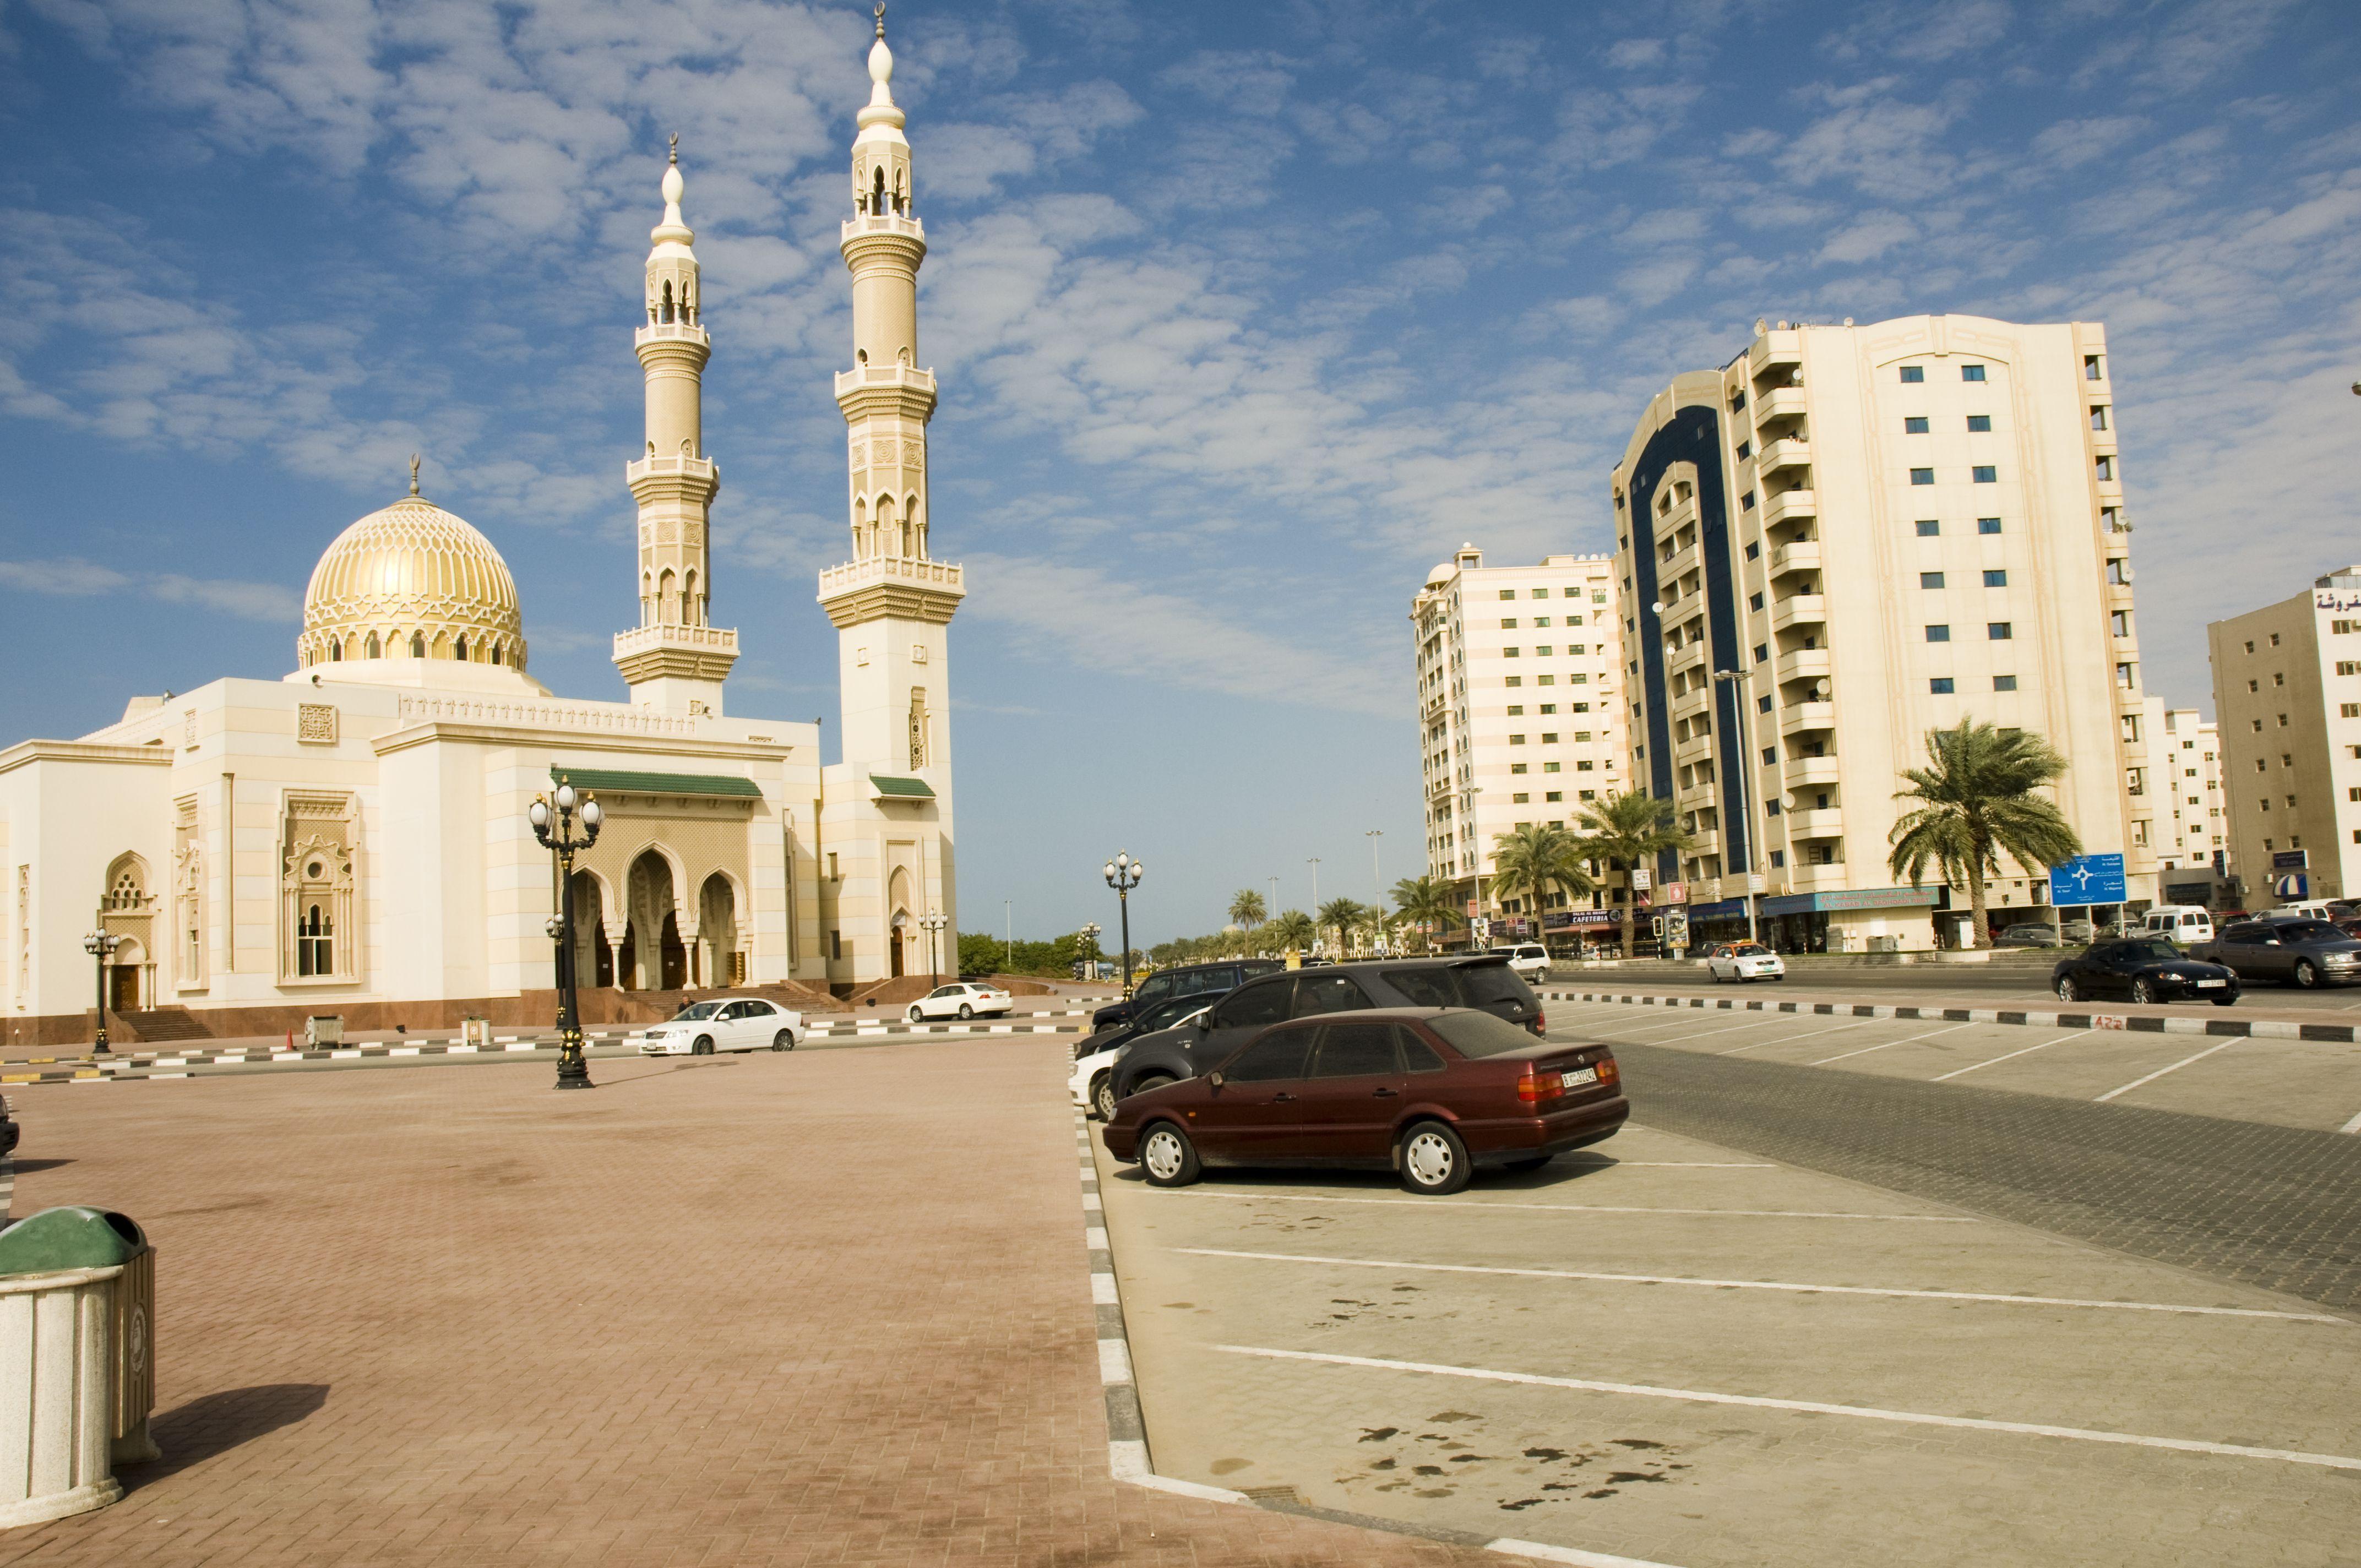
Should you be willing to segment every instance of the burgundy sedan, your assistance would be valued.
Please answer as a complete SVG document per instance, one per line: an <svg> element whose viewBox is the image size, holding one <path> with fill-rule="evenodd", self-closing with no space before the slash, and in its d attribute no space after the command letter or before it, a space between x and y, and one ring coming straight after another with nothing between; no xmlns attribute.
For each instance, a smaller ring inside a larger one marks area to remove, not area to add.
<svg viewBox="0 0 2361 1568"><path fill-rule="evenodd" d="M1105 1143L1115 1158L1137 1162L1152 1186L1180 1186L1196 1180L1203 1165L1343 1167L1394 1169L1414 1193L1445 1194L1464 1189L1478 1166L1530 1171L1562 1153L1612 1136L1630 1114L1612 1051L1604 1045L1552 1044L1486 1011L1424 1008L1331 1014L1278 1024L1252 1036L1212 1072L1124 1098L1104 1127Z"/></svg>

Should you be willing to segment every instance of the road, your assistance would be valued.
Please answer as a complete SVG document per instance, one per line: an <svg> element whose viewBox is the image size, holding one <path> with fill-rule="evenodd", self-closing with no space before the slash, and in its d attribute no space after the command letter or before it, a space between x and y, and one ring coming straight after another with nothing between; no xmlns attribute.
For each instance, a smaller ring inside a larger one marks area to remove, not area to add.
<svg viewBox="0 0 2361 1568"><path fill-rule="evenodd" d="M1752 982L1741 989L1752 994L1773 992L1891 1003L1901 1001L1984 1006L2018 1003L2055 1003L2048 966L2004 959L1987 965L1960 964L1844 967L1796 966L1784 982ZM1645 963L1594 967L1559 966L1543 989L1732 992L1695 964ZM2257 984L2246 989L2236 1007L2217 1010L2209 1003L2175 1004L2147 1010L2181 1015L2238 1015L2254 1011L2301 1011L2349 1015L2338 1021L2361 1021L2361 987L2307 992L2290 986Z"/></svg>

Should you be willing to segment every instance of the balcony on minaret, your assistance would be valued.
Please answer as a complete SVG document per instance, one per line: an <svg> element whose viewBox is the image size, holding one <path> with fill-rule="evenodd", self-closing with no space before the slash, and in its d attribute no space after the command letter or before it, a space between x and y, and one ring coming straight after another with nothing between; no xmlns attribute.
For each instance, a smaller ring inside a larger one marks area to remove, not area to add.
<svg viewBox="0 0 2361 1568"><path fill-rule="evenodd" d="M834 398L849 421L868 414L894 414L922 419L929 417L937 400L936 380L931 371L903 365L863 365L834 377Z"/></svg>
<svg viewBox="0 0 2361 1568"><path fill-rule="evenodd" d="M914 216L887 214L876 215L859 214L840 224L840 244L863 235L895 235L924 241L923 223Z"/></svg>
<svg viewBox="0 0 2361 1568"><path fill-rule="evenodd" d="M668 478L702 481L705 486L718 490L718 463L709 458L679 454L648 455L626 463L627 484L635 489L645 480Z"/></svg>
<svg viewBox="0 0 2361 1568"><path fill-rule="evenodd" d="M891 614L947 625L964 598L963 569L960 565L906 556L882 555L825 568L818 575L818 600L839 628Z"/></svg>
<svg viewBox="0 0 2361 1568"><path fill-rule="evenodd" d="M709 351L711 334L703 325L676 321L642 325L635 329L634 338L635 349L651 344L672 343L695 345Z"/></svg>

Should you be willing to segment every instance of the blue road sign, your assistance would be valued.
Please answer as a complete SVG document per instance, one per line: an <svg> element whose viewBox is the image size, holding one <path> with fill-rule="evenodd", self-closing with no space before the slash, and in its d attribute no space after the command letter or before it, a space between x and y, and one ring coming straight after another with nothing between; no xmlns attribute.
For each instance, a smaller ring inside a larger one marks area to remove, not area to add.
<svg viewBox="0 0 2361 1568"><path fill-rule="evenodd" d="M2127 896L2124 855L2118 853L2080 855L2052 868L2050 874L2050 902L2057 906L2072 907L2121 904Z"/></svg>

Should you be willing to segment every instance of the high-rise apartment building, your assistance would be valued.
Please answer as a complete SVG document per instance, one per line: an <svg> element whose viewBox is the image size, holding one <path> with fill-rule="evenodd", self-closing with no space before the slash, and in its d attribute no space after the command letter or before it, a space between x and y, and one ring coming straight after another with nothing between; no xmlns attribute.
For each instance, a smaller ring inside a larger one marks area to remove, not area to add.
<svg viewBox="0 0 2361 1568"><path fill-rule="evenodd" d="M1625 788L1627 747L1620 673L1623 663L1611 559L1603 555L1552 555L1531 566L1485 566L1482 552L1470 545L1433 569L1413 600L1411 616L1416 637L1428 874L1451 883L1463 909L1472 907L1481 878L1486 913L1505 913L1512 931L1561 933L1613 920L1570 907L1562 894L1552 898L1553 909L1503 908L1491 892L1494 839L1521 825L1548 822L1573 828L1585 804Z"/></svg>
<svg viewBox="0 0 2361 1568"><path fill-rule="evenodd" d="M2301 875L2309 898L2343 897L2361 887L2361 564L2317 578L2312 587L2278 604L2208 626L2232 861L2240 871L2250 908L2291 901L2296 890L2275 891L2279 879Z"/></svg>
<svg viewBox="0 0 2361 1568"><path fill-rule="evenodd" d="M2169 818L2160 807L2157 818L2159 896L2164 903L2213 905L2225 895L2228 877L2226 822L2217 727L2194 708L2167 708L2160 697L2149 696L2145 706L2145 726L2150 748L2153 788L2169 806Z"/></svg>
<svg viewBox="0 0 2361 1568"><path fill-rule="evenodd" d="M1649 404L1610 479L1634 775L1696 834L1686 857L1665 857L1655 876L1686 893L1697 940L1743 934L1750 874L1760 874L1765 935L1794 949L1866 948L1883 938L1905 950L1956 938L1967 890L1897 885L1887 863L1903 770L1925 763L1927 732L1971 718L2040 733L2069 760L2056 798L2090 851L2123 851L2133 902L2156 897L2155 821L2113 390L2103 328L2088 323L2027 326L1975 317L1918 315L1867 325L1766 325L1722 370L1684 373ZM1987 894L1996 913L2046 900L2044 870L2006 863Z"/></svg>

